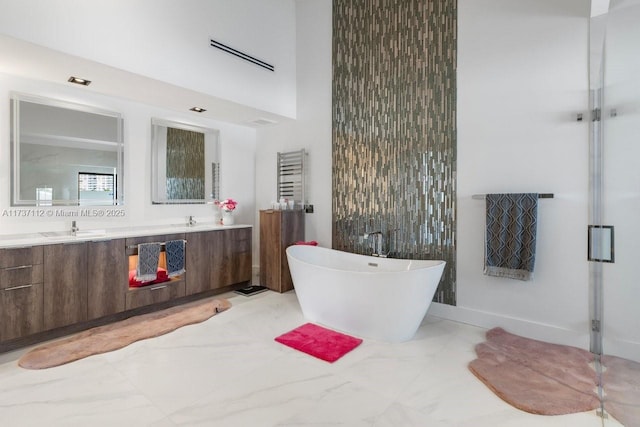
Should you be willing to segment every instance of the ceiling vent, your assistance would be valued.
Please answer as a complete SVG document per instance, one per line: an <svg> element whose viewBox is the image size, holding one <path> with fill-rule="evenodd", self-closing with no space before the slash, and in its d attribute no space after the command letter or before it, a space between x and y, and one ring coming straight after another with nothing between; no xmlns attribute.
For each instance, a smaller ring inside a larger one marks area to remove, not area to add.
<svg viewBox="0 0 640 427"><path fill-rule="evenodd" d="M251 121L248 123L257 126L263 126L277 124L277 122L269 119L263 118L258 118L256 119Z"/></svg>
<svg viewBox="0 0 640 427"><path fill-rule="evenodd" d="M246 61L254 64L264 68L273 72L276 70L274 66L256 58L252 56L230 47L217 41L210 39L210 45L223 51Z"/></svg>

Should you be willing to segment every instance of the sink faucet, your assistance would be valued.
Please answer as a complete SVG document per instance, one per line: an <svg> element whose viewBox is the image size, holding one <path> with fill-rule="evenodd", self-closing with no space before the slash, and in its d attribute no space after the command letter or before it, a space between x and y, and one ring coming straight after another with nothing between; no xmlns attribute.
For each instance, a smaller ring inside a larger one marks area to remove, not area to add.
<svg viewBox="0 0 640 427"><path fill-rule="evenodd" d="M71 230L71 234L75 236L77 232L78 230L79 232L79 228L76 224L76 221L74 220L72 221Z"/></svg>
<svg viewBox="0 0 640 427"><path fill-rule="evenodd" d="M189 216L188 218L187 225L189 226L193 226L198 222L192 217L194 216Z"/></svg>

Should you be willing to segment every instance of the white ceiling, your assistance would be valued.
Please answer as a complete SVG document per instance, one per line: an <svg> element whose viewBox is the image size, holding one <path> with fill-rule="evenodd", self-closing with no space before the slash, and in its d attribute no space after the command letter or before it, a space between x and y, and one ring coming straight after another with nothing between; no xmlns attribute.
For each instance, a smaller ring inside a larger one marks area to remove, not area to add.
<svg viewBox="0 0 640 427"><path fill-rule="evenodd" d="M207 109L205 113L192 113L202 117L253 127L259 127L291 120L289 118L174 85L57 51L0 34L0 73L8 74L32 79L69 84L67 80L71 75L92 80L91 85L83 89L97 93L113 96L177 111L184 112L195 106Z"/></svg>

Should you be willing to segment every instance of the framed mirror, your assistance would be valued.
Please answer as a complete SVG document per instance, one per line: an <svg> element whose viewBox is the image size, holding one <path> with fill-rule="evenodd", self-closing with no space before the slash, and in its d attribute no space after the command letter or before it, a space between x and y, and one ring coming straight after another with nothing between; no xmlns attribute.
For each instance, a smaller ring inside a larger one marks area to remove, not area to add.
<svg viewBox="0 0 640 427"><path fill-rule="evenodd" d="M81 206L85 205L102 206L124 205L123 185L123 120L119 113L90 106L25 94L11 93L11 206Z"/></svg>
<svg viewBox="0 0 640 427"><path fill-rule="evenodd" d="M202 203L219 198L219 173L220 169L219 138L219 131L198 126L156 118L152 118L152 144L151 148L152 166L152 203L157 204L191 204Z"/></svg>

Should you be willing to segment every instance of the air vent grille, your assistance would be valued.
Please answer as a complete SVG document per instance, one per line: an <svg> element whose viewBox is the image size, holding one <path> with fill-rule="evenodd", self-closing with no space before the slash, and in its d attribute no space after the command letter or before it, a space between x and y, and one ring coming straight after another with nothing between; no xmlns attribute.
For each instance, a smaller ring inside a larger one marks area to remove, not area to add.
<svg viewBox="0 0 640 427"><path fill-rule="evenodd" d="M275 67L272 65L254 57L250 55L240 51L229 46L212 39L210 39L210 45L227 53L235 56L246 61L254 64L273 72L275 71Z"/></svg>

